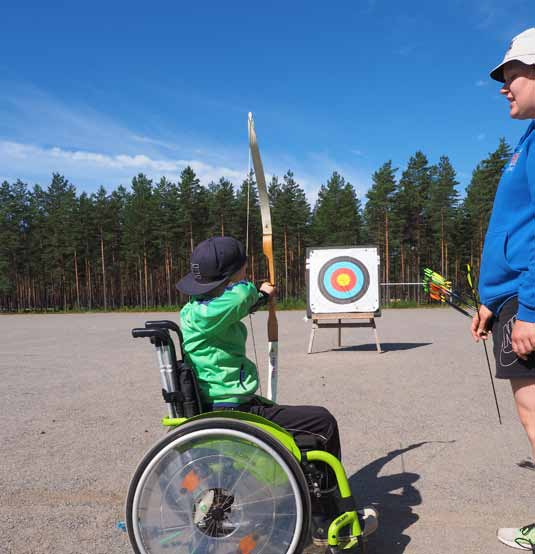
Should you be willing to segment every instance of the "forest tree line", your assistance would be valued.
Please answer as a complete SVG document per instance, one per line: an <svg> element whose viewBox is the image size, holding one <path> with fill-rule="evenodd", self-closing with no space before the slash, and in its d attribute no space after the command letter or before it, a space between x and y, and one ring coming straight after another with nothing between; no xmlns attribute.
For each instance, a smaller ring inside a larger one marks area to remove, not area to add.
<svg viewBox="0 0 535 554"><path fill-rule="evenodd" d="M174 285L189 269L189 255L196 244L212 235L232 235L247 243L250 277L255 283L268 278L262 248L262 230L254 174L237 186L224 178L204 186L191 168L186 166L176 183L164 178L155 182L142 173L133 178L130 188L121 186L110 192L103 187L93 194L81 193L62 175L54 174L47 188L18 181L0 184L0 311L141 308L178 305L184 302ZM422 268L428 266L460 284L464 265L469 262L477 270L496 188L512 149L502 138L496 150L475 166L465 196L460 200L456 172L446 155L433 165L422 151L416 151L402 171L387 160L374 174L363 205L351 183L336 171L320 188L313 208L290 170L281 178L273 177L269 185L278 290L280 299L305 299L305 256L307 247L377 244L381 256L380 282L405 283L421 281Z"/></svg>

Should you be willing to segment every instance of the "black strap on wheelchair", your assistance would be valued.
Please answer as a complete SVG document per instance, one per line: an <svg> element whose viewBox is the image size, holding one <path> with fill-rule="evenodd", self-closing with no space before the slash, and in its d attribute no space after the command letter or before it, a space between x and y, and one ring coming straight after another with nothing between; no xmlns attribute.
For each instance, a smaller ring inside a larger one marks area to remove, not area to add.
<svg viewBox="0 0 535 554"><path fill-rule="evenodd" d="M340 513L347 512L356 511L357 508L353 497L352 495L344 498L340 498L336 500L336 503L340 512Z"/></svg>
<svg viewBox="0 0 535 554"><path fill-rule="evenodd" d="M178 382L181 393L183 397L182 402L185 417L192 417L202 412L201 400L195 373L190 366L185 363L180 361L177 365Z"/></svg>
<svg viewBox="0 0 535 554"><path fill-rule="evenodd" d="M294 436L294 440L299 449L303 451L322 449L322 444L316 435L307 434L301 433L302 434L296 433Z"/></svg>
<svg viewBox="0 0 535 554"><path fill-rule="evenodd" d="M195 372L183 359L183 336L180 327L174 322L167 320L158 320L156 321L145 321L145 329L137 328L132 330L133 337L148 337L156 347L165 346L169 348L173 374L176 378L176 386L178 390L171 392L162 389L162 395L166 403L174 406L178 417L192 417L203 412L200 390ZM174 343L170 335L170 331L175 332L178 338L180 350L180 359L178 359Z"/></svg>
<svg viewBox="0 0 535 554"><path fill-rule="evenodd" d="M182 403L184 400L184 396L180 391L170 392L169 392L164 389L162 389L162 395L166 403L171 403L175 404L179 402Z"/></svg>

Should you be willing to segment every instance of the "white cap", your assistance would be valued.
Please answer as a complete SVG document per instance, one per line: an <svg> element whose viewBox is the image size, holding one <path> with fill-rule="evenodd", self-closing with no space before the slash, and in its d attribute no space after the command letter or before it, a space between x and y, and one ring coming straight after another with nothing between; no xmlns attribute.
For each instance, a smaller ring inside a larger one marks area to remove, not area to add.
<svg viewBox="0 0 535 554"><path fill-rule="evenodd" d="M500 82L504 82L503 68L506 63L514 60L519 61L527 65L531 65L535 64L535 28L529 28L513 38L502 62L490 72L490 77Z"/></svg>

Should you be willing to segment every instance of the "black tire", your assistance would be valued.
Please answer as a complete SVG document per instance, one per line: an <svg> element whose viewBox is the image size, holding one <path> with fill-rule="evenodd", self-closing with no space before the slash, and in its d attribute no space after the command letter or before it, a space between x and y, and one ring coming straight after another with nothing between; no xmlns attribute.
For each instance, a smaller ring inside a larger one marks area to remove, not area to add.
<svg viewBox="0 0 535 554"><path fill-rule="evenodd" d="M305 477L297 460L285 447L266 432L250 424L232 419L214 417L184 424L160 440L144 457L136 470L129 486L126 504L126 522L130 541L135 554L153 554L168 552L189 554L194 549L198 554L211 552L222 554L240 552L240 541L256 541L255 553L272 554L300 554L309 540L310 510L310 496Z"/></svg>

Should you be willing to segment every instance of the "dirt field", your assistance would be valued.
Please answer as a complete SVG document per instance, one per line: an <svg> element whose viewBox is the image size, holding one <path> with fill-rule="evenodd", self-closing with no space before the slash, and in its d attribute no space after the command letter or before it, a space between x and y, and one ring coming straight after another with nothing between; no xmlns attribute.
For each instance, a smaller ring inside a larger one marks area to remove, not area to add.
<svg viewBox="0 0 535 554"><path fill-rule="evenodd" d="M344 330L342 349L335 349L335 330L318 330L314 355L306 355L310 328L302 312L280 312L280 403L325 404L339 419L345 464L358 504L374 503L381 512L380 530L369 542L371 554L504 553L509 550L495 540L495 527L524 525L534 519L531 491L534 473L515 465L529 453L528 443L517 420L508 382L496 382L504 424L499 426L482 348L468 337L468 321L451 310L386 310L377 325L385 353L377 355L372 334L368 329ZM124 519L123 504L130 476L147 448L164 434L159 422L166 409L161 399L156 357L148 341L131 339L130 329L152 318L176 318L174 314L134 314L0 316L0 388L2 404L0 494L0 552L8 554L46 553L55 554L125 554L131 552L126 534L116 529L116 522ZM265 367L265 312L253 316L259 366Z"/></svg>

